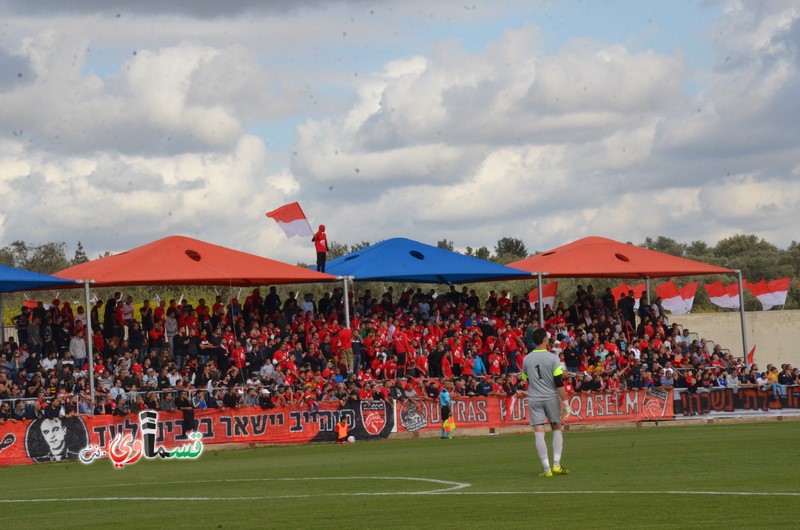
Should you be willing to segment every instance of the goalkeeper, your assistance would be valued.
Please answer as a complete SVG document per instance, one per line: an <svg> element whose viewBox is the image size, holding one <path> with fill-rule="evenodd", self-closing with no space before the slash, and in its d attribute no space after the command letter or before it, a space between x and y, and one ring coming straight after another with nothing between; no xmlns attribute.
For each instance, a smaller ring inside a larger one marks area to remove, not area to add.
<svg viewBox="0 0 800 530"><path fill-rule="evenodd" d="M561 466L561 460L563 445L562 423L571 413L566 391L563 386L562 376L564 371L557 355L548 351L549 343L548 333L542 328L534 330L532 337L536 348L526 355L523 362L523 376L528 380L529 415L530 423L534 428L535 445L544 470L541 476L548 477L568 474L567 470ZM551 469L548 454L548 449L545 438L545 425L549 419L553 434L553 465ZM525 395L523 390L521 396Z"/></svg>

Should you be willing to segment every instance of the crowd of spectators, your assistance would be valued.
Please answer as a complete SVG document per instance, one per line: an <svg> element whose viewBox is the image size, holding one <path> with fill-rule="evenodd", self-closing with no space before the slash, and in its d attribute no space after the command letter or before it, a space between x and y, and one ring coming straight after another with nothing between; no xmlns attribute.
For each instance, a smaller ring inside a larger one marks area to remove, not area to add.
<svg viewBox="0 0 800 530"><path fill-rule="evenodd" d="M533 347L531 336L538 323L538 307L532 307L526 297L491 291L482 299L474 289L452 287L444 294L408 288L397 294L390 288L376 297L368 290L350 299L351 328L343 327L344 301L341 289L335 289L316 301L311 293L282 299L273 286L264 297L257 288L241 303L234 297L227 305L219 295L211 306L202 298L195 304L179 304L174 300L136 304L130 295L124 301L118 293L86 310L58 300L23 308L13 321L18 339L5 341L0 357L0 422L82 414L125 415L145 409L165 410L215 408L306 406L312 409L325 400L345 404L366 399L435 399L442 380L454 380L453 396L512 395L525 384L519 374L523 356ZM786 395L786 386L800 384L799 371L788 364L761 372L756 365L747 366L713 343L670 321L658 298L650 304L645 293L637 303L632 293L615 301L610 289L600 296L579 286L571 304L544 308L545 326L554 339L551 346L566 367L568 392L614 392L646 388L682 388L692 392L702 388L758 386L772 391L776 399ZM90 398L90 376L94 380L96 403ZM89 340L93 351L92 371L88 362Z"/></svg>

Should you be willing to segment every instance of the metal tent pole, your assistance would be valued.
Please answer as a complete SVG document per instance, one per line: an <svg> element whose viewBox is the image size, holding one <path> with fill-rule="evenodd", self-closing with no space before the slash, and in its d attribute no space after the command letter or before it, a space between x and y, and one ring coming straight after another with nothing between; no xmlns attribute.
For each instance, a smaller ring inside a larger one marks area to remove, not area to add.
<svg viewBox="0 0 800 530"><path fill-rule="evenodd" d="M85 280L78 282L84 284L85 305L86 309L87 317L86 337L87 341L87 351L89 372L88 376L90 384L90 395L92 402L92 414L96 403L95 398L94 368L93 357L93 337L91 317L92 313L90 303L90 283L93 283L93 280Z"/></svg>
<svg viewBox="0 0 800 530"><path fill-rule="evenodd" d="M348 283L349 277L345 276L341 277L343 281L343 291L345 318L345 327L350 328L350 321L349 302Z"/></svg>
<svg viewBox="0 0 800 530"><path fill-rule="evenodd" d="M543 328L544 324L543 296L543 289L542 278L543 274L540 272L537 273L538 289L538 302L539 324L540 328Z"/></svg>
<svg viewBox="0 0 800 530"><path fill-rule="evenodd" d="M743 357L744 363L746 368L749 369L748 358L747 360L748 348L746 326L744 307L743 284L743 280L741 270L736 270L738 280L739 300L739 305L740 321L742 337Z"/></svg>
<svg viewBox="0 0 800 530"><path fill-rule="evenodd" d="M0 344L5 343L6 339L5 328L5 309L3 295L4 294L0 293Z"/></svg>

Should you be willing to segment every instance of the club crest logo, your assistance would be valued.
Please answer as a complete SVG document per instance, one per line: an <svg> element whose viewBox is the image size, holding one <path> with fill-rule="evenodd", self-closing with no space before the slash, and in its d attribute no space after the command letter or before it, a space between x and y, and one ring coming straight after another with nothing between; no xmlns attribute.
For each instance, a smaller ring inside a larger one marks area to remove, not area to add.
<svg viewBox="0 0 800 530"><path fill-rule="evenodd" d="M668 391L657 389L649 389L644 396L642 404L642 411L649 420L654 420L663 418L666 412L667 404L667 399L670 397Z"/></svg>
<svg viewBox="0 0 800 530"><path fill-rule="evenodd" d="M373 436L379 435L387 423L387 410L385 401L360 401L360 409L361 419L367 433Z"/></svg>

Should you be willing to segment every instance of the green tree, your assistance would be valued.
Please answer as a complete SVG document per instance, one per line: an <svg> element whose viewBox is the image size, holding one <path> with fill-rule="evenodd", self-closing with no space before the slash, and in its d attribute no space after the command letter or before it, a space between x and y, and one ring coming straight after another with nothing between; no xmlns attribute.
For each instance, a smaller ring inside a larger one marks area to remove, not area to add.
<svg viewBox="0 0 800 530"><path fill-rule="evenodd" d="M480 259L487 260L487 261L491 259L491 253L489 249L485 246L482 246L475 250L475 252L474 256Z"/></svg>
<svg viewBox="0 0 800 530"><path fill-rule="evenodd" d="M350 252L354 252L370 246L371 244L367 241L361 241L360 243L352 244L350 248Z"/></svg>
<svg viewBox="0 0 800 530"><path fill-rule="evenodd" d="M506 262L522 259L528 256L528 252L524 243L521 239L509 237L503 237L497 241L495 248L495 254L497 257L498 261L508 259Z"/></svg>
<svg viewBox="0 0 800 530"><path fill-rule="evenodd" d="M455 249L453 241L448 241L446 238L437 242L437 247L443 249L451 251L455 251Z"/></svg>
<svg viewBox="0 0 800 530"><path fill-rule="evenodd" d="M714 249L714 256L722 261L722 265L729 268L741 270L744 278L755 283L761 279L770 280L793 274L791 267L784 258L785 253L774 245L755 235L749 234L741 234L719 241Z"/></svg>
<svg viewBox="0 0 800 530"><path fill-rule="evenodd" d="M707 243L698 240L696 241L692 241L686 248L686 255L694 257L691 259L701 259L707 257L714 257L713 250Z"/></svg>
<svg viewBox="0 0 800 530"><path fill-rule="evenodd" d="M793 278L794 277L800 276L800 244L796 241L792 241L782 257L782 264L786 265L791 269Z"/></svg>
<svg viewBox="0 0 800 530"><path fill-rule="evenodd" d="M327 259L334 259L345 255L350 252L349 248L347 244L341 243L334 241L330 241L328 247Z"/></svg>
<svg viewBox="0 0 800 530"><path fill-rule="evenodd" d="M658 236L656 241L649 237L645 238L644 248L676 256L684 257L686 253L686 245L678 242L671 238L663 236Z"/></svg>
<svg viewBox="0 0 800 530"><path fill-rule="evenodd" d="M0 248L0 264L11 267L15 266L13 253L10 251L9 247Z"/></svg>
<svg viewBox="0 0 800 530"><path fill-rule="evenodd" d="M76 265L88 262L89 260L80 241L79 240L77 244L77 248L75 254L72 260L72 265Z"/></svg>
<svg viewBox="0 0 800 530"><path fill-rule="evenodd" d="M758 252L766 252L778 251L776 247L762 238L752 234L740 234L719 241L714 248L714 254L719 257L730 258L755 251Z"/></svg>
<svg viewBox="0 0 800 530"><path fill-rule="evenodd" d="M0 261L7 265L36 272L50 274L67 267L70 263L65 254L66 243L49 242L38 246L32 245L18 239L0 250Z"/></svg>

